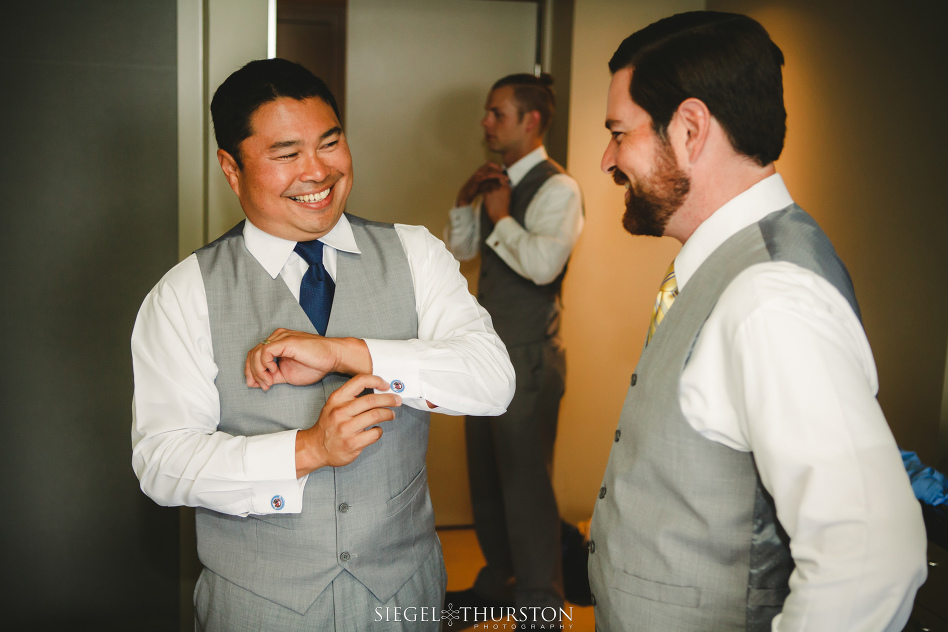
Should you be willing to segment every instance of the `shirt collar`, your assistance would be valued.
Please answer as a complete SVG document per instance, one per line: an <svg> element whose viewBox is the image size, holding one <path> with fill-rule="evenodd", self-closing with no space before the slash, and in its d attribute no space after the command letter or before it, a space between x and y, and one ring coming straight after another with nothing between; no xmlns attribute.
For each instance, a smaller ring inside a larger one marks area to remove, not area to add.
<svg viewBox="0 0 948 632"><path fill-rule="evenodd" d="M675 275L679 289L683 287L706 259L727 239L744 228L759 221L771 213L791 205L793 201L780 174L773 174L733 198L717 210L700 225L685 243L675 260Z"/></svg>
<svg viewBox="0 0 948 632"><path fill-rule="evenodd" d="M244 224L243 234L246 246L251 255L260 263L271 277L275 279L280 273L293 252L297 242L283 239L272 235L261 230L247 220ZM360 251L355 241L351 227L346 214L343 214L329 233L319 239L323 244L337 250L360 254Z"/></svg>
<svg viewBox="0 0 948 632"><path fill-rule="evenodd" d="M507 175L511 183L511 187L515 187L530 170L538 164L548 158L545 147L542 145L521 158L512 165L506 167Z"/></svg>

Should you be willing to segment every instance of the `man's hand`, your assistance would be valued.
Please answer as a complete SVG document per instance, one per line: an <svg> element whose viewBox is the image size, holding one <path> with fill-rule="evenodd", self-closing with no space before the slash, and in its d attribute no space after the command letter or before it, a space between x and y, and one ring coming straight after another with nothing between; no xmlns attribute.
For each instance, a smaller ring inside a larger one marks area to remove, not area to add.
<svg viewBox="0 0 948 632"><path fill-rule="evenodd" d="M276 330L264 341L249 351L245 365L245 375L248 386L261 388L265 391L275 384L286 383L299 386L313 384L321 380L327 373L338 372L347 374L372 373L371 357L363 340L354 338L328 338L314 334L280 328Z"/></svg>
<svg viewBox="0 0 948 632"><path fill-rule="evenodd" d="M495 224L502 219L509 216L509 211L511 192L510 181L505 175L500 177L499 185L484 193L483 202L483 206L492 222Z"/></svg>
<svg viewBox="0 0 948 632"><path fill-rule="evenodd" d="M499 186L501 180L505 178L502 167L494 163L488 162L480 167L461 188L456 199L456 206L469 206L477 196L482 194Z"/></svg>
<svg viewBox="0 0 948 632"><path fill-rule="evenodd" d="M350 463L357 458L364 448L380 439L384 431L375 424L395 419L395 412L391 409L401 405L401 397L392 393L375 393L359 396L365 389L387 390L389 386L381 377L359 373L330 395L315 425L308 429L299 431L296 438L296 461L297 479L321 467L340 467Z"/></svg>

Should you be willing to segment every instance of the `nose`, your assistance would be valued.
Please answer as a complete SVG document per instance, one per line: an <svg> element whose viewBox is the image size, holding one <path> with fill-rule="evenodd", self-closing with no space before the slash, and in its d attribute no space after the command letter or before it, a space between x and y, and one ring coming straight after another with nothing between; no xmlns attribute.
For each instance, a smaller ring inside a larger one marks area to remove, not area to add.
<svg viewBox="0 0 948 632"><path fill-rule="evenodd" d="M489 118L490 114L489 113L485 113L480 122L481 126L486 130L488 127L490 123L489 122Z"/></svg>
<svg viewBox="0 0 948 632"><path fill-rule="evenodd" d="M314 152L307 154L304 158L303 169L300 175L299 179L303 181L322 182L328 177L331 171L330 167Z"/></svg>
<svg viewBox="0 0 948 632"><path fill-rule="evenodd" d="M607 174L611 174L615 171L616 167L615 155L616 151L614 139L613 141L611 138L605 150L601 160L601 170Z"/></svg>

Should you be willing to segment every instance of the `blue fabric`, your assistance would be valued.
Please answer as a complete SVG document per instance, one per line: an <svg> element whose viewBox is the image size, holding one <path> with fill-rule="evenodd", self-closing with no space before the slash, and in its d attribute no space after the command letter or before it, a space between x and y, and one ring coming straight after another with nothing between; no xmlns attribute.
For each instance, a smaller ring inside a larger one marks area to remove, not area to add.
<svg viewBox="0 0 948 632"><path fill-rule="evenodd" d="M948 502L948 487L946 487L945 478L943 474L931 467L925 466L914 452L900 450L905 468L909 476L913 490L918 500L933 505L938 505Z"/></svg>
<svg viewBox="0 0 948 632"><path fill-rule="evenodd" d="M302 279L300 291L300 304L320 335L325 335L329 320L335 289L335 283L326 271L323 262L323 244L317 240L306 242L298 242L294 249L310 266Z"/></svg>

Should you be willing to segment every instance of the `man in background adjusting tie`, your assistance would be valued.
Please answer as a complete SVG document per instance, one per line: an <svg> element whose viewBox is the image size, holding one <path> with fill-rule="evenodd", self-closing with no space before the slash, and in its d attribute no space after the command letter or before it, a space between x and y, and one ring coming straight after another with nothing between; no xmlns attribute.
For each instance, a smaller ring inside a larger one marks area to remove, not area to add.
<svg viewBox="0 0 948 632"><path fill-rule="evenodd" d="M198 549L204 569L195 592L197 630L369 630L384 622L385 629L437 629L446 578L428 491L425 467L429 410L450 414L500 415L512 397L513 373L504 348L444 246L422 227L382 224L343 214L352 184L352 161L333 96L322 81L292 62L276 59L252 62L231 75L216 91L211 107L222 169L248 219L173 268L144 300L132 337L135 394L133 406L133 466L144 491L159 504L196 506ZM385 607L415 607L414 621L390 622Z"/></svg>
<svg viewBox="0 0 948 632"><path fill-rule="evenodd" d="M563 607L560 521L552 483L552 461L559 409L565 382L565 354L559 334L562 284L570 254L583 228L582 196L577 182L547 156L542 139L553 117L554 101L550 77L515 74L496 81L488 96L482 123L487 147L502 156L504 167L490 162L480 167L461 188L444 234L448 247L460 261L482 255L477 298L491 315L492 323L506 345L516 372L517 390L506 415L494 418L468 417L465 424L470 485L475 528L486 562L471 590L448 594L445 601L467 606Z"/></svg>
<svg viewBox="0 0 948 632"><path fill-rule="evenodd" d="M761 25L747 16L699 11L666 18L629 36L611 58L606 125L611 134L601 167L626 189L625 227L631 234L674 237L683 246L663 281L645 347L631 381L591 523L589 570L598 628L604 632L627 629L660 632L756 631L819 632L902 630L925 574L925 530L896 446L877 400L877 374L849 275L823 231L793 201L774 165L782 150L786 128L782 84L783 55Z"/></svg>

